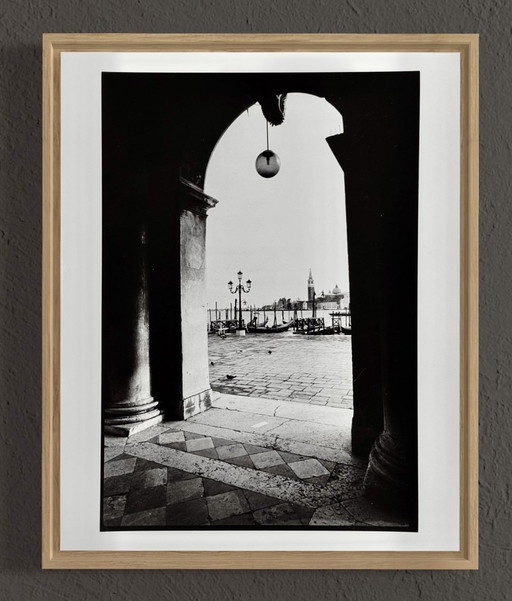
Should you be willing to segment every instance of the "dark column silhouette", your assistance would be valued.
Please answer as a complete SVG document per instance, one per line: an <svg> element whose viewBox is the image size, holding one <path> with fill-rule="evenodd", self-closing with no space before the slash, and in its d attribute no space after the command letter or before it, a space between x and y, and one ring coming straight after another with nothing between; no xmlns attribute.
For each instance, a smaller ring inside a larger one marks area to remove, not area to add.
<svg viewBox="0 0 512 601"><path fill-rule="evenodd" d="M103 260L102 265L102 396L105 431L128 435L162 420L162 413L151 391L150 374L147 249L148 237L144 198L147 183L137 143L141 131L140 126L126 127L132 121L130 104L115 88L103 98L103 194L102 231Z"/></svg>
<svg viewBox="0 0 512 601"><path fill-rule="evenodd" d="M371 88L359 90L359 95L333 100L344 116L344 134L328 140L345 173L352 317L354 382L353 450L361 455L371 449L365 484L366 495L382 503L403 504L416 516L417 490L417 257L419 102L419 73L374 75Z"/></svg>

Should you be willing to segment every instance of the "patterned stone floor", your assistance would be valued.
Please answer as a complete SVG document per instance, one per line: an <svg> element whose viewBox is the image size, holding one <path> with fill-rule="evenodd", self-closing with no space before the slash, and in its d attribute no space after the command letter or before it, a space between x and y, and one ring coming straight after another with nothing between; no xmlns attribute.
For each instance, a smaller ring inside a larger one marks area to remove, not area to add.
<svg viewBox="0 0 512 601"><path fill-rule="evenodd" d="M235 527L276 527L334 526L365 529L379 527L401 529L409 527L404 517L379 511L360 496L365 466L350 455L349 443L350 410L306 405L293 402L217 394L212 409L186 421L163 423L128 438L106 437L104 458L103 525L104 529Z"/></svg>
<svg viewBox="0 0 512 601"><path fill-rule="evenodd" d="M208 337L210 365L210 381L213 389L223 393L284 400L288 399L296 402L351 409L353 405L351 352L351 337L343 335L323 336L307 336L294 334L290 331L282 334L248 334L242 338L229 333L225 339L213 334Z"/></svg>

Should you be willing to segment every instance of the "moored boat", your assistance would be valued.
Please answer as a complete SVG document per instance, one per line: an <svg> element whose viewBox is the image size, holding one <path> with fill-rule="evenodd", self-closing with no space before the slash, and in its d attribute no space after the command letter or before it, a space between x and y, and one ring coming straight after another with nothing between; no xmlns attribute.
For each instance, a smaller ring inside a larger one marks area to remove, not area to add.
<svg viewBox="0 0 512 601"><path fill-rule="evenodd" d="M305 335L333 335L338 332L331 326L327 326L327 327L315 329L308 331L304 331Z"/></svg>
<svg viewBox="0 0 512 601"><path fill-rule="evenodd" d="M253 319L248 322L247 326L248 328L250 327L255 328L253 327L260 328L264 328L267 326L268 322L268 317L265 318L264 322L257 323L257 318L256 315Z"/></svg>
<svg viewBox="0 0 512 601"><path fill-rule="evenodd" d="M247 331L250 333L262 333L269 334L276 333L285 332L294 324L294 319L289 321L289 322L269 327L269 326L262 327L249 324L247 326Z"/></svg>

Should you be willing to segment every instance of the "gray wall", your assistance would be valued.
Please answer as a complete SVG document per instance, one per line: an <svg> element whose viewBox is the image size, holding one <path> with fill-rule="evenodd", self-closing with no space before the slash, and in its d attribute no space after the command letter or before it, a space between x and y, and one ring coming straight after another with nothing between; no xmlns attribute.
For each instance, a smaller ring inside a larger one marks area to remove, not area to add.
<svg viewBox="0 0 512 601"><path fill-rule="evenodd" d="M315 598L361 600L415 599L498 600L511 598L511 450L512 418L510 361L512 350L512 256L511 231L512 76L512 5L509 0L313 0L216 0L105 0L94 3L81 0L3 0L0 4L0 325L1 422L0 426L0 600L17 600L190 599L307 600ZM481 34L481 433L481 569L477 572L222 572L150 571L104 572L42 572L39 567L40 543L40 336L41 209L40 198L41 157L41 36L43 32L447 32L477 32Z"/></svg>

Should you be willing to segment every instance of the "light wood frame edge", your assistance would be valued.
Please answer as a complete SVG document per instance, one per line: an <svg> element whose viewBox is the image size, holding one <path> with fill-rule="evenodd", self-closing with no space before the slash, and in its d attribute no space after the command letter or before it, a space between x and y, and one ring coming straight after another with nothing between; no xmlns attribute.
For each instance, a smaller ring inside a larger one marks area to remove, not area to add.
<svg viewBox="0 0 512 601"><path fill-rule="evenodd" d="M476 569L478 565L478 101L478 34L466 34L183 34L44 34L43 39L43 300L42 525L42 567L49 569L75 568L86 569L440 569ZM106 552L60 551L60 474L59 406L60 348L60 53L64 51L90 52L109 51L123 52L196 51L271 51L416 52L460 52L461 62L461 321L460 478L460 552L226 552L126 551Z"/></svg>

